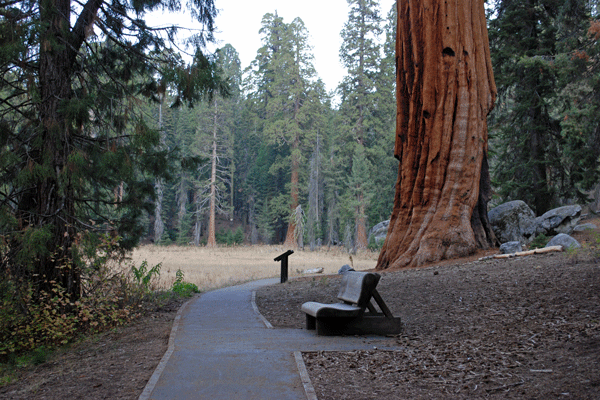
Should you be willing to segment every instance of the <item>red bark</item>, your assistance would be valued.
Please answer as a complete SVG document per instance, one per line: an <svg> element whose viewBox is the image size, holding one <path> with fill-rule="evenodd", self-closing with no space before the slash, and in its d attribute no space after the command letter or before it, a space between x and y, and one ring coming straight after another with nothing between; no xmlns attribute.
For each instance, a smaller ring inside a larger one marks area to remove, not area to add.
<svg viewBox="0 0 600 400"><path fill-rule="evenodd" d="M398 24L396 48L397 76L397 117L395 155L400 162L394 205L387 237L378 260L377 269L415 267L431 262L473 254L478 248L486 248L493 245L495 241L487 220L486 204L489 198L490 186L487 165L487 116L495 101L496 91L491 64L483 0L406 0L398 3Z"/></svg>

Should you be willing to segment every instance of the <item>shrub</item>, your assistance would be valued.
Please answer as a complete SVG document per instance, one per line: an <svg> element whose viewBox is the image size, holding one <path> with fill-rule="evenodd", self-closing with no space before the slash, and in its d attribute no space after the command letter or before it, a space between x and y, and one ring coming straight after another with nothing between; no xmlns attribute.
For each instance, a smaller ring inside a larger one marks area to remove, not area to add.
<svg viewBox="0 0 600 400"><path fill-rule="evenodd" d="M233 239L234 243L238 245L243 244L244 238L244 234L243 229L240 225L236 230L234 234Z"/></svg>
<svg viewBox="0 0 600 400"><path fill-rule="evenodd" d="M215 233L215 238L218 244L225 244L229 246L242 244L244 240L244 234L243 229L240 225L235 231L222 229Z"/></svg>
<svg viewBox="0 0 600 400"><path fill-rule="evenodd" d="M184 275L183 271L179 269L176 273L176 279L173 285L171 290L178 295L186 298L191 297L194 293L198 293L199 291L198 287L195 284L183 281Z"/></svg>
<svg viewBox="0 0 600 400"><path fill-rule="evenodd" d="M52 290L36 292L32 283L20 280L7 276L0 284L0 361L8 359L16 355L43 348L49 349L68 343L81 334L95 333L127 323L142 310L141 303L151 297L154 281L160 274L160 264L149 269L146 261L138 268L132 265L130 272L125 271L126 259L118 244L118 238L90 235L82 238L77 253L78 264L82 271L81 297L75 301L57 282L47 282Z"/></svg>
<svg viewBox="0 0 600 400"><path fill-rule="evenodd" d="M369 240L368 247L369 250L374 251L376 252L381 251L384 241L377 242L374 235L372 235Z"/></svg>
<svg viewBox="0 0 600 400"><path fill-rule="evenodd" d="M532 249L542 248L546 246L550 240L550 238L545 235L544 233L537 235L531 243L530 242L529 248Z"/></svg>

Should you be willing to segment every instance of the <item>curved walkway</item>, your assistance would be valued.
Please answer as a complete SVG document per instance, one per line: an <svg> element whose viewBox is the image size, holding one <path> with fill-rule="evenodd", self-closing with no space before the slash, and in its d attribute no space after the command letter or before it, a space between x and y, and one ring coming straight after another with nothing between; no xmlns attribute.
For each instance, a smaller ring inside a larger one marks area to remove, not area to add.
<svg viewBox="0 0 600 400"><path fill-rule="evenodd" d="M278 399L316 399L300 355L301 351L333 350L382 349L382 338L372 337L321 337L303 329L269 329L270 324L253 307L252 292L261 286L278 283L280 279L267 279L208 292L191 300L183 306L174 324L168 350L141 395L139 400L156 399Z"/></svg>

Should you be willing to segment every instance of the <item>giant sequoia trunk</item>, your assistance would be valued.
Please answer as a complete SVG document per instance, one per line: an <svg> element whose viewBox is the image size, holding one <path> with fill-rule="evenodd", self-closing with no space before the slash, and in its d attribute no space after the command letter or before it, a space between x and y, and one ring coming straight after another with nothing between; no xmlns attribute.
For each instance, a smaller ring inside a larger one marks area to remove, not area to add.
<svg viewBox="0 0 600 400"><path fill-rule="evenodd" d="M393 209L388 234L378 261L377 269L415 267L430 262L472 254L479 248L488 248L496 243L488 221L486 208L490 193L490 184L487 160L487 127L486 118L494 103L496 91L491 64L483 0L405 0L398 3L398 24L396 50L397 72L397 117L395 155L400 163Z"/></svg>

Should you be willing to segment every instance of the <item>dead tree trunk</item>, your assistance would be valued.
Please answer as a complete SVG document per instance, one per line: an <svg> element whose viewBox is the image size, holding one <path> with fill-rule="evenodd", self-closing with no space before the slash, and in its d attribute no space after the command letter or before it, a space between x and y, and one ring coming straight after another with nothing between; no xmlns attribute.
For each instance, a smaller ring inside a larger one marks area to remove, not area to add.
<svg viewBox="0 0 600 400"><path fill-rule="evenodd" d="M398 23L396 49L397 77L397 117L395 155L400 163L393 210L387 237L378 260L377 269L415 267L431 262L473 254L478 248L488 248L496 243L488 221L486 207L490 192L490 184L487 160L487 116L495 101L496 91L491 64L483 0L406 0L398 3Z"/></svg>
<svg viewBox="0 0 600 400"><path fill-rule="evenodd" d="M297 136L292 146L291 177L291 212L294 213L299 203L299 175L300 163L298 154L299 150L300 142ZM291 217L288 224L288 228L284 245L284 247L291 248L296 248L298 245L296 238L296 224L295 219Z"/></svg>
<svg viewBox="0 0 600 400"><path fill-rule="evenodd" d="M285 247L297 248L298 244L296 232L296 224L294 216L299 203L299 180L300 158L300 128L298 120L298 116L300 108L300 99L296 96L294 107L294 118L295 134L292 145L291 152L291 189L290 193L291 201L291 214L292 216L289 221L286 237L284 244Z"/></svg>
<svg viewBox="0 0 600 400"><path fill-rule="evenodd" d="M212 150L211 161L210 195L209 218L207 247L215 247L216 245L215 225L216 203L216 174L217 152L217 140L218 108L217 101L215 98L214 103L213 128Z"/></svg>

